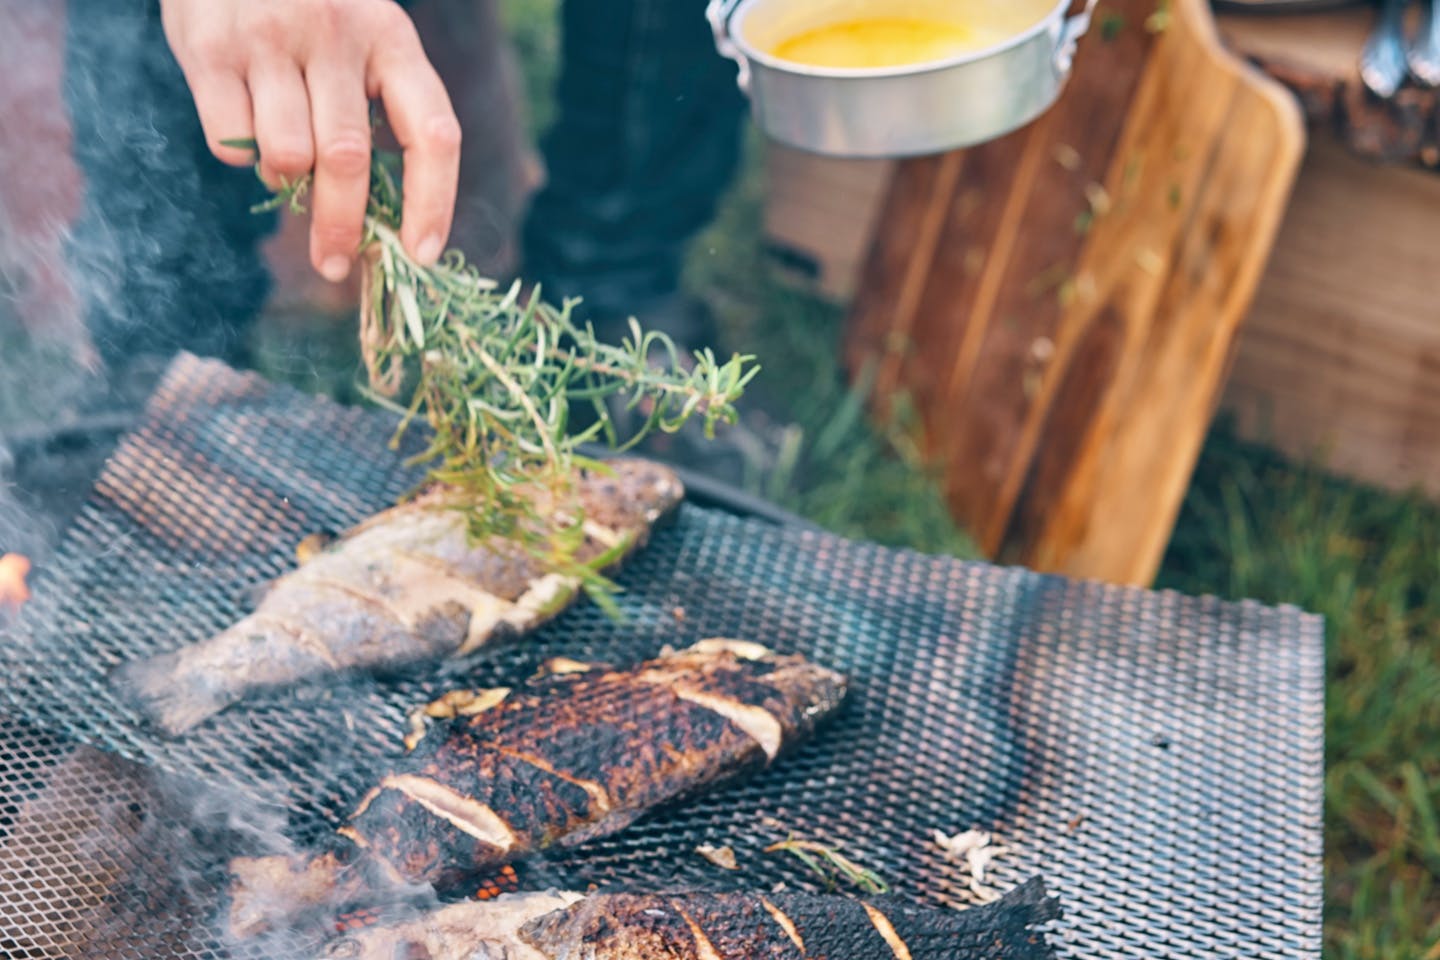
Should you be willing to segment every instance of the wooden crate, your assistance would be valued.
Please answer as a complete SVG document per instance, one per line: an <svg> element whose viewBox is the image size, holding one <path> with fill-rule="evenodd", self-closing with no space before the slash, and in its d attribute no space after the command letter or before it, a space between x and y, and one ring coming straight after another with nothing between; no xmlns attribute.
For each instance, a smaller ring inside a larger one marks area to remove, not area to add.
<svg viewBox="0 0 1440 960"><path fill-rule="evenodd" d="M1322 140L1311 148L1274 253L1243 334L1225 398L1245 434L1301 458L1318 458L1337 473L1393 489L1419 488L1440 496L1440 176L1424 170L1382 166L1357 158L1333 140Z"/></svg>
<svg viewBox="0 0 1440 960"><path fill-rule="evenodd" d="M764 224L767 253L789 281L833 302L848 303L853 294L896 163L886 160L847 160L812 155L780 144L768 143L764 149L767 196Z"/></svg>

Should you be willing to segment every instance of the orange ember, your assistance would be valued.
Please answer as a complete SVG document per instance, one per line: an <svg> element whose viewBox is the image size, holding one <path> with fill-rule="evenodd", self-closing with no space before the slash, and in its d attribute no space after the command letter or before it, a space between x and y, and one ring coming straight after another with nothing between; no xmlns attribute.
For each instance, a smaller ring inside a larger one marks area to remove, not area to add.
<svg viewBox="0 0 1440 960"><path fill-rule="evenodd" d="M361 908L338 917L335 923L335 932L341 934L360 930L370 927L379 921L380 917L379 911L373 908Z"/></svg>
<svg viewBox="0 0 1440 960"><path fill-rule="evenodd" d="M518 877L513 867L507 865L496 875L489 880L474 893L473 899L484 901L496 898L507 892L514 892L518 887Z"/></svg>
<svg viewBox="0 0 1440 960"><path fill-rule="evenodd" d="M30 594L26 580L31 568L30 560L22 555L10 553L0 556L0 607L18 608L30 599Z"/></svg>

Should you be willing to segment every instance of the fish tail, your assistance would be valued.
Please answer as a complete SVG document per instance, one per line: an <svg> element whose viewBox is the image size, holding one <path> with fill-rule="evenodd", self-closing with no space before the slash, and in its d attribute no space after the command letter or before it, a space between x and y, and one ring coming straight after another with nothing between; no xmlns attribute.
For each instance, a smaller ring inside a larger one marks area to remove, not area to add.
<svg viewBox="0 0 1440 960"><path fill-rule="evenodd" d="M955 957L982 956L999 960L1051 960L1055 955L1053 947L1038 928L1063 917L1060 902L1048 893L1043 879L1036 877L1013 889L995 902L958 911L922 907L896 897L881 897L869 901L886 927L905 943L911 960L950 960Z"/></svg>
<svg viewBox="0 0 1440 960"><path fill-rule="evenodd" d="M232 688L211 678L199 677L185 671L179 655L173 653L121 665L111 674L116 689L139 707L151 724L171 736L182 735L237 701L237 694Z"/></svg>

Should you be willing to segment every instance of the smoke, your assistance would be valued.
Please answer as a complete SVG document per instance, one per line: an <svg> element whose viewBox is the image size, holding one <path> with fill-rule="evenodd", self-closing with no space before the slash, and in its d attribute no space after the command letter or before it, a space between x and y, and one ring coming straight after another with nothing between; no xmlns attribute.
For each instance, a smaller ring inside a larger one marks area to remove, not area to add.
<svg viewBox="0 0 1440 960"><path fill-rule="evenodd" d="M102 366L112 386L132 354L189 348L220 355L233 355L242 329L261 307L268 286L255 244L273 227L273 217L256 217L248 211L264 190L249 171L226 168L208 154L189 92L165 42L154 0L0 0L6 30L0 36L7 80L0 111L0 265L10 290L6 344L27 340L63 343L80 366L91 371ZM5 355L7 380L42 371L25 371L8 348Z"/></svg>
<svg viewBox="0 0 1440 960"><path fill-rule="evenodd" d="M5 64L0 96L0 549L38 553L53 540L54 528L16 495L16 482L47 429L140 408L167 358L181 348L240 362L247 325L261 310L269 286L257 244L274 226L274 216L254 216L248 208L265 194L251 172L225 167L209 155L185 81L165 42L155 0L0 0L0 61ZM78 499L93 477L66 478Z"/></svg>
<svg viewBox="0 0 1440 960"><path fill-rule="evenodd" d="M88 326L100 355L113 369L138 353L171 353L180 348L233 360L239 353L244 330L262 307L270 285L258 249L259 240L274 228L275 217L250 214L249 207L266 195L251 171L223 166L208 151L190 93L166 43L154 0L69 0L64 88L74 139L74 156L85 178L84 202L68 248L70 270L82 289Z"/></svg>
<svg viewBox="0 0 1440 960"><path fill-rule="evenodd" d="M277 219L249 212L266 193L251 171L226 167L210 156L185 81L164 40L156 0L0 0L0 337L0 552L24 552L41 569L67 519L87 493L110 448L143 404L169 359L182 349L245 366L248 331L272 289L260 247ZM77 860L103 860L117 843L128 857L146 855L133 909L93 923L121 944L142 921L165 928L164 937L225 938L221 890L230 851L295 856L286 814L236 792L157 776L147 779L144 800L100 806L76 843ZM477 92L460 106L469 119L491 125L491 135L470 152L466 175L491 202L473 198L462 208L460 228L481 259L496 263L514 257L507 240L533 173L522 161L528 156L516 140L521 120ZM308 951L310 934L283 933L265 943L271 956ZM465 29L452 30L452 57L458 64L476 55L464 45ZM133 950L98 948L88 955L129 955ZM479 24L494 33L493 8ZM485 70L481 91L499 83ZM0 847L15 836L0 827ZM47 824L37 838L55 833Z"/></svg>
<svg viewBox="0 0 1440 960"><path fill-rule="evenodd" d="M20 420L33 420L74 391L93 357L64 261L64 248L68 227L79 208L79 174L71 159L70 129L63 112L53 109L60 101L63 22L53 5L19 0L0 0L0 62L5 64L4 84L0 84L0 550L35 554L48 533L18 506L11 486L16 455L4 440Z"/></svg>
<svg viewBox="0 0 1440 960"><path fill-rule="evenodd" d="M291 821L284 810L248 792L163 773L85 746L70 748L0 715L0 819L0 956L23 958L147 957L155 960L214 955L273 960L319 957L335 937L333 918L355 905L353 899L321 898L315 914L291 925L279 923L259 935L239 936L232 932L229 896L233 858L271 855L299 860L303 855L290 840ZM404 887L365 901L370 914L388 920L415 916L441 905L429 888ZM271 904L276 918L287 916L289 890L255 891Z"/></svg>

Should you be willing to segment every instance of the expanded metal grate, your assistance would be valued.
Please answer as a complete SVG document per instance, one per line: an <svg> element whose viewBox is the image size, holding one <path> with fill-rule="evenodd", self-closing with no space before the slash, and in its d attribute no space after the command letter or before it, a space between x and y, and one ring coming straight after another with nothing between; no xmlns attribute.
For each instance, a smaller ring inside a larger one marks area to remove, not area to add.
<svg viewBox="0 0 1440 960"><path fill-rule="evenodd" d="M305 841L330 830L398 749L406 709L451 687L514 683L551 655L624 664L712 635L749 638L847 672L853 691L841 715L788 761L752 779L654 813L622 834L519 872L523 885L589 883L820 888L799 861L761 851L790 832L835 844L914 898L960 906L972 899L964 877L932 844L932 830L991 829L1010 851L992 869L1000 887L1043 873L1067 911L1055 934L1062 957L1312 957L1320 954L1323 638L1321 621L1295 610L1106 587L868 545L688 506L624 570L621 624L582 604L524 643L411 679L309 689L232 709L180 741L150 734L106 681L115 664L213 634L244 613L255 585L287 569L297 540L318 529L343 529L401 494L415 479L388 445L393 424L379 415L309 398L188 355L175 361L140 427L120 445L17 626L0 643L0 707L71 740L210 786L187 788L188 803L224 807L250 825L277 809L290 836ZM39 792L60 741L12 723L0 730L0 823L13 834L17 807ZM0 919L65 901L77 879L58 872L0 889ZM197 907L197 936L181 943L134 930L131 949L146 957L206 956L206 911ZM733 846L743 872L724 872L693 852L698 843ZM199 904L209 888L192 880L184 886ZM140 876L156 865L137 855Z"/></svg>
<svg viewBox="0 0 1440 960"><path fill-rule="evenodd" d="M0 717L0 956L13 960L196 958L203 960L221 955L208 933L218 903L219 875L194 869L201 861L190 852L204 841L203 832L181 800L158 784L148 769L87 746L77 746L25 722Z"/></svg>

